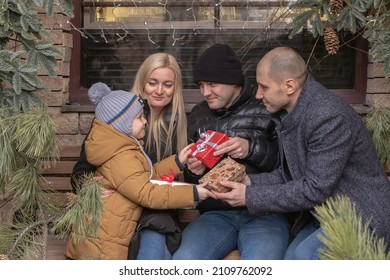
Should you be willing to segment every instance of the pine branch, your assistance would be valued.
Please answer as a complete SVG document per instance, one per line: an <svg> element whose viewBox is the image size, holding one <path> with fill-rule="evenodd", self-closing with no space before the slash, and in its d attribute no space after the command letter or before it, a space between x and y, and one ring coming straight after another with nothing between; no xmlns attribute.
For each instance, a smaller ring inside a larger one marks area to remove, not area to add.
<svg viewBox="0 0 390 280"><path fill-rule="evenodd" d="M380 107L372 107L368 113L364 118L364 121L372 137L373 142L375 146L377 153L379 159L384 166L390 167L390 114L390 108Z"/></svg>
<svg viewBox="0 0 390 280"><path fill-rule="evenodd" d="M54 220L56 216L49 217L45 219L43 218L37 220L34 216L35 214L30 212L26 213L23 209L19 209L14 215L14 221L10 224L1 224L0 231L0 254L6 255L12 259L46 259L47 228L47 224Z"/></svg>
<svg viewBox="0 0 390 280"><path fill-rule="evenodd" d="M339 32L345 30L355 34L359 32L363 32L363 37L367 39L371 44L369 51L374 63L383 63L384 69L385 77L390 77L390 32L389 28L390 16L390 0L364 0L344 1L340 0L337 9L337 13L335 13L335 6L329 5L330 1L324 0L299 0L290 6L290 10L297 15L292 21L292 28L289 34L290 39L294 36L310 22L312 27L310 31L315 38L322 36L325 28L331 27ZM338 2L336 0L332 3Z"/></svg>
<svg viewBox="0 0 390 280"><path fill-rule="evenodd" d="M27 226L19 233L17 238L14 243L14 244L11 248L7 254L9 256L13 255L19 244L20 244L22 239L32 230L37 228L37 226L48 225L46 224L52 220L52 218L47 218L49 219L41 220L37 221L32 223Z"/></svg>
<svg viewBox="0 0 390 280"><path fill-rule="evenodd" d="M95 174L89 174L80 180L83 182L81 186L77 186L78 192L73 197L67 206L64 212L53 222L52 232L62 237L65 237L73 231L75 233L70 236L76 242L80 242L84 241L86 237L97 237L100 220L103 211L102 190L102 184L94 179Z"/></svg>
<svg viewBox="0 0 390 280"><path fill-rule="evenodd" d="M52 40L38 16L38 9L44 9L49 16L54 15L54 5L58 4L67 16L73 17L72 0L9 0L1 2L0 17L0 145L0 194L10 194L14 204L19 207L11 225L4 225L0 223L2 233L0 235L0 253L14 259L45 257L46 253L41 247L45 248L47 241L47 223L56 217L55 213L50 219L44 219L42 209L52 210L57 213L56 206L50 198L50 194L44 189L40 169L55 163L59 156L59 143L55 130L55 125L47 110L47 105L34 94L43 87L37 73L40 68L50 75L55 75L56 58L63 56L61 52L53 47Z"/></svg>
<svg viewBox="0 0 390 280"><path fill-rule="evenodd" d="M390 260L390 253L386 253L386 245L383 238L378 239L370 228L368 223L363 223L362 217L358 215L354 206L346 196L337 196L336 198L328 199L325 204L315 208L318 219L324 232L319 238L325 246L320 252L320 258L328 260Z"/></svg>
<svg viewBox="0 0 390 280"><path fill-rule="evenodd" d="M39 108L35 107L30 111L17 114L11 117L12 124L17 127L12 136L12 140L15 141L15 145L17 150L26 156L32 159L38 159L49 156L50 158L55 159L59 157L59 143L54 131L54 123L52 119L44 108Z"/></svg>
<svg viewBox="0 0 390 280"><path fill-rule="evenodd" d="M11 135L13 130L9 128L8 119L9 112L6 107L0 108L0 148L1 146L0 153L0 193L5 193L5 187L14 170L16 169L17 163L16 156L16 152L13 148L12 137Z"/></svg>

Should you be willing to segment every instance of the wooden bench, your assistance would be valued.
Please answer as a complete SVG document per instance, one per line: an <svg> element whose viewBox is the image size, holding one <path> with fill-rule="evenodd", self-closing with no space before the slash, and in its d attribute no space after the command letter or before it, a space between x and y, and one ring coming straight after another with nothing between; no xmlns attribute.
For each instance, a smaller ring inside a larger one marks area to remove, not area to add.
<svg viewBox="0 0 390 280"><path fill-rule="evenodd" d="M51 190L56 194L64 194L72 191L70 180L73 168L79 157L81 147L73 145L71 146L62 146L60 156L60 160L54 165L42 171L42 175L47 185L47 188ZM53 235L49 235L47 247L47 259L54 260L65 260L64 253L66 242L66 240L57 237ZM179 209L179 217L182 228L184 227L200 215L198 210L186 209ZM239 253L237 249L225 257L225 259L230 260L239 259Z"/></svg>

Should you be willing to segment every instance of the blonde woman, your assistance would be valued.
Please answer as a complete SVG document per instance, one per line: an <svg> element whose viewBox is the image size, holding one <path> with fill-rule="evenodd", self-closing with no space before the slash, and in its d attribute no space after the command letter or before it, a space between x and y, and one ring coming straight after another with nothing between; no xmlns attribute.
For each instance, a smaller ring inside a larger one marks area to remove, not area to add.
<svg viewBox="0 0 390 280"><path fill-rule="evenodd" d="M150 113L148 117L149 126L145 140L145 149L152 161L155 162L163 159L183 149L187 144L187 125L186 116L182 92L182 77L180 68L176 59L171 54L159 52L151 55L143 62L138 71L131 92L139 94L141 98L146 99L150 109ZM175 132L180 131L180 133Z"/></svg>
<svg viewBox="0 0 390 280"><path fill-rule="evenodd" d="M146 102L145 107L145 113L148 123L146 134L144 138L144 145L145 151L153 163L160 161L180 151L187 146L187 125L186 116L182 92L182 74L177 60L171 54L159 52L153 54L146 58L140 67L136 75L131 91L139 96ZM175 211L157 211L144 209L143 214L139 222L138 230L135 234L130 246L129 257L131 259L137 258L142 259L169 259L180 243L181 237L181 233L176 218ZM96 167L92 165L87 161L83 143L79 161L76 164L73 170L73 174L72 185L75 186L78 179L82 178L84 174L95 171ZM165 221L171 225L169 232L158 232L150 228L159 227L151 223L154 221Z"/></svg>

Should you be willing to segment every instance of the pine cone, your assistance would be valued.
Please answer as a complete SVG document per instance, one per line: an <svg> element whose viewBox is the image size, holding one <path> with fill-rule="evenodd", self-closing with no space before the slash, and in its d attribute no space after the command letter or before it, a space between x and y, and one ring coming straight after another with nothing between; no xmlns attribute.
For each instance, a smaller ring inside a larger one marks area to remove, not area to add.
<svg viewBox="0 0 390 280"><path fill-rule="evenodd" d="M66 204L72 201L72 200L75 196L75 194L70 192L66 192L65 195L64 201Z"/></svg>
<svg viewBox="0 0 390 280"><path fill-rule="evenodd" d="M343 0L330 0L330 13L335 16L336 16L340 13L344 6Z"/></svg>
<svg viewBox="0 0 390 280"><path fill-rule="evenodd" d="M336 54L340 46L340 43L339 38L337 34L333 28L329 27L327 27L324 32L324 39L325 47L328 53L329 54L333 55Z"/></svg>

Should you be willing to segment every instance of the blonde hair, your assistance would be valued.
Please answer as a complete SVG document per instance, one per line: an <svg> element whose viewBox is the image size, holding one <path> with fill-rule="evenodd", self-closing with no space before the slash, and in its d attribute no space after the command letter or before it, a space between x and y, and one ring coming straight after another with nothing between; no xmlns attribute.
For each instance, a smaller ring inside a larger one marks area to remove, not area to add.
<svg viewBox="0 0 390 280"><path fill-rule="evenodd" d="M131 92L137 94L143 98L148 99L144 92L144 89L148 79L153 71L159 68L168 68L172 69L175 75L174 88L174 92L172 102L166 106L157 114L152 114L152 111L148 118L148 124L149 128L146 137L146 144L145 148L147 152L153 146L156 148L157 160L158 161L167 157L174 153L173 146L173 139L176 138L176 153L180 152L187 144L187 121L183 97L182 90L182 77L181 70L175 57L167 53L155 53L147 57L140 67L136 75ZM168 123L164 122L164 115L171 110ZM161 141L165 142L165 150L161 151Z"/></svg>

